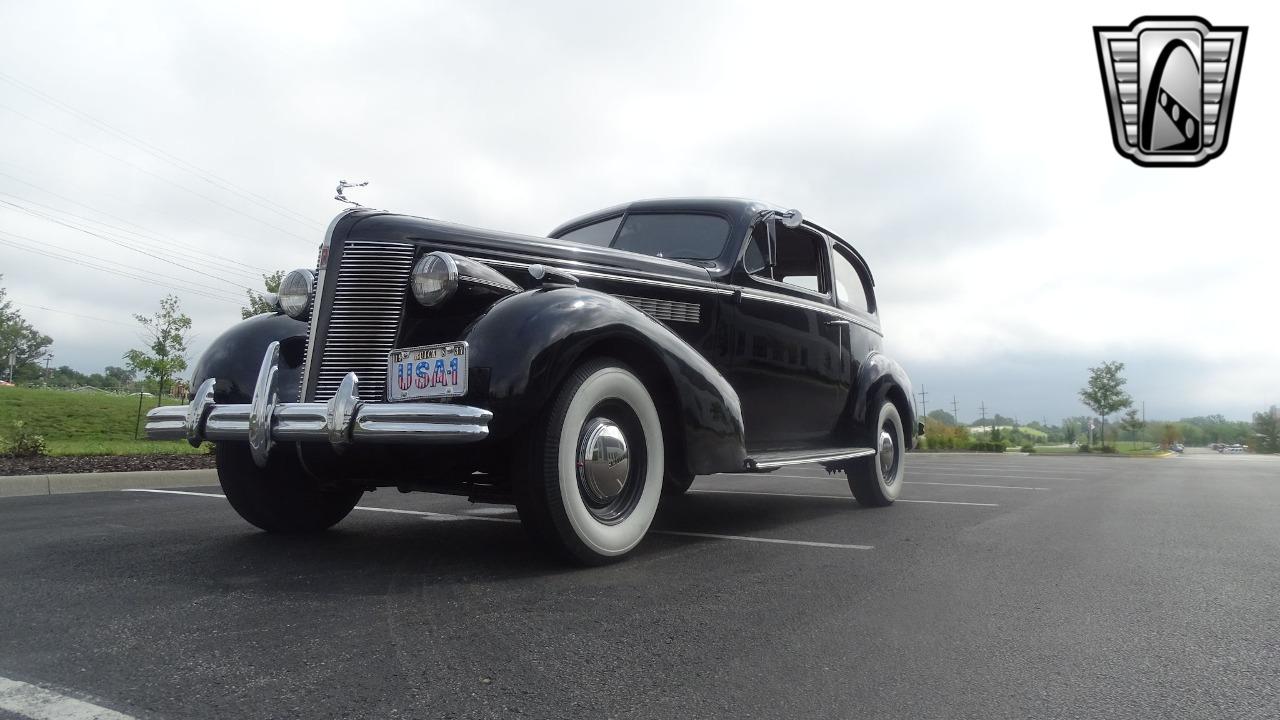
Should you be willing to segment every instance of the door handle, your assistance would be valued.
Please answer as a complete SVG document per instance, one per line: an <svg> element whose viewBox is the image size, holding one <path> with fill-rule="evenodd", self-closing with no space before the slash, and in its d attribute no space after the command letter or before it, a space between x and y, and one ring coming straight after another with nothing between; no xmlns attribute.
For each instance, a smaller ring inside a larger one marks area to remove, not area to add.
<svg viewBox="0 0 1280 720"><path fill-rule="evenodd" d="M847 326L851 324L848 320L840 319L835 320L830 320L825 322L826 325L831 326Z"/></svg>

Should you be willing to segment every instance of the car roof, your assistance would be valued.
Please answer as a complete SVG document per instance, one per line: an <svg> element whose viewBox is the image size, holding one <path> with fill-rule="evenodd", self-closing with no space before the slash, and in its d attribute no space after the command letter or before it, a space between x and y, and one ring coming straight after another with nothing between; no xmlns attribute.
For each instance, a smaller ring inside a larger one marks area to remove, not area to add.
<svg viewBox="0 0 1280 720"><path fill-rule="evenodd" d="M769 210L784 211L782 207L759 201L741 198L715 197L679 197L646 199L616 205L581 215L559 225L548 233L548 237L556 238L573 229L628 212L691 212L712 213L725 216L738 226L746 226L760 213Z"/></svg>
<svg viewBox="0 0 1280 720"><path fill-rule="evenodd" d="M674 197L647 199L615 205L578 216L559 225L550 231L546 237L558 238L572 230L630 212L663 212L710 213L723 216L730 220L738 232L742 232L752 224L760 214L768 211L787 212L787 208L767 202L743 198L725 197ZM875 286L874 277L866 260L852 244L835 233L807 219L805 224L828 236L854 254L867 272L870 285ZM731 252L735 249L728 244L725 251ZM732 259L726 257L727 264L732 265Z"/></svg>

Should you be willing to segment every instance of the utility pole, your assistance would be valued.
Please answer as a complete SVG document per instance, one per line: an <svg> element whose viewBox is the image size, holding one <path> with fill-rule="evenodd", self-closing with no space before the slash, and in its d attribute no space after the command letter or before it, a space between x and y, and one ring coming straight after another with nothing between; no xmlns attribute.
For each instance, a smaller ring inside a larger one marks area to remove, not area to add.
<svg viewBox="0 0 1280 720"><path fill-rule="evenodd" d="M8 356L8 382L12 383L13 380L14 368L16 361L16 350L12 350Z"/></svg>
<svg viewBox="0 0 1280 720"><path fill-rule="evenodd" d="M928 416L927 405L927 393L924 385L922 382L921 386L921 390L919 394L921 399L922 416L926 417Z"/></svg>
<svg viewBox="0 0 1280 720"><path fill-rule="evenodd" d="M986 409L984 400L980 405L981 419L981 423L980 427L986 428L986 424L985 413Z"/></svg>
<svg viewBox="0 0 1280 720"><path fill-rule="evenodd" d="M958 412L958 403L956 398L953 393L952 407L953 405L953 416L958 426L960 423Z"/></svg>

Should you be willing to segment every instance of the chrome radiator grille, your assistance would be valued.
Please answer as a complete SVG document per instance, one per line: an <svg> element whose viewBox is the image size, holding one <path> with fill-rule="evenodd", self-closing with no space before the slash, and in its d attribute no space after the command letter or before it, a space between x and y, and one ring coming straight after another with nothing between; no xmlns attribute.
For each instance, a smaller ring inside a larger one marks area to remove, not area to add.
<svg viewBox="0 0 1280 720"><path fill-rule="evenodd" d="M311 401L326 401L334 396L342 380L348 372L356 372L361 382L360 391L364 399L385 401L386 388L387 358L393 347L406 290L416 250L412 244L350 241L342 247L332 300L328 307L313 311L313 322L323 322L323 347L314 350L319 365Z"/></svg>

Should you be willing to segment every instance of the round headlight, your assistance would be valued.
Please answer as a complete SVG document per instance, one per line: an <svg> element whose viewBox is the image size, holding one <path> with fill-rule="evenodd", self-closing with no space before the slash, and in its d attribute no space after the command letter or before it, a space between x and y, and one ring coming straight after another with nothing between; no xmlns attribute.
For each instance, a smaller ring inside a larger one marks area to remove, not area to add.
<svg viewBox="0 0 1280 720"><path fill-rule="evenodd" d="M295 319L304 319L311 309L314 274L308 269L298 269L290 272L282 279L279 287L278 298L281 309L288 315Z"/></svg>
<svg viewBox="0 0 1280 720"><path fill-rule="evenodd" d="M411 281L412 292L419 303L426 307L434 307L444 302L454 293L458 285L458 271L455 261L449 254L442 252L432 252L422 257L416 264L412 272Z"/></svg>

